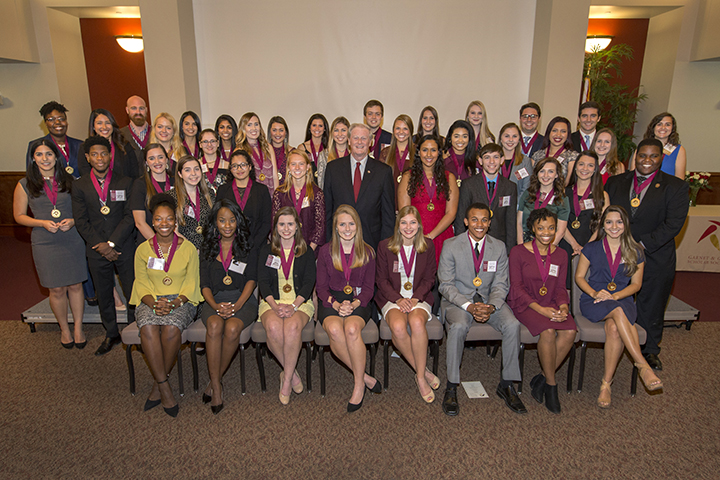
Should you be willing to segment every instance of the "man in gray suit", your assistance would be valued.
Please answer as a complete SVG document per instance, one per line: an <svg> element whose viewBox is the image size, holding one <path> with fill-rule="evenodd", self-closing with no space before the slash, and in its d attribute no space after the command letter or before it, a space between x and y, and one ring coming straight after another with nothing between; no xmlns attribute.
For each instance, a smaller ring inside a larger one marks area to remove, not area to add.
<svg viewBox="0 0 720 480"><path fill-rule="evenodd" d="M464 222L468 229L467 233L462 233L444 243L438 267L439 290L442 296L441 315L446 322L447 336L447 385L443 403L443 412L450 416L458 415L457 387L460 382L459 370L466 337L473 322L487 323L502 334L502 349L503 367L501 380L496 390L497 395L503 399L508 407L515 413L528 413L515 390L512 382L521 380L519 365L520 325L505 301L509 288L508 259L504 243L487 234L491 220L490 209L486 204L474 203L467 208Z"/></svg>

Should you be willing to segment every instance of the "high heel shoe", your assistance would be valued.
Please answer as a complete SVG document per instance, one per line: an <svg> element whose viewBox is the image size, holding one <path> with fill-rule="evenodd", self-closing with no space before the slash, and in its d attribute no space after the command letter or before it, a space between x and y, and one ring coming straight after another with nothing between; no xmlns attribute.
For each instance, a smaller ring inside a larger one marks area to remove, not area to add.
<svg viewBox="0 0 720 480"><path fill-rule="evenodd" d="M61 341L61 345L66 349L72 349L75 345L74 341L72 341L68 343L62 343Z"/></svg>
<svg viewBox="0 0 720 480"><path fill-rule="evenodd" d="M163 407L164 412L168 415L174 418L177 417L179 410L179 404L176 403L174 406L170 407ZM158 386L160 385L168 382L168 378L160 382L157 382Z"/></svg>
<svg viewBox="0 0 720 480"><path fill-rule="evenodd" d="M432 388L430 393L426 395L424 395L420 392L421 396L425 402L429 404L432 403L435 399L435 395L433 389L432 391ZM412 378L414 378L417 388L418 386L418 391L420 391L419 383L417 376L416 375Z"/></svg>
<svg viewBox="0 0 720 480"><path fill-rule="evenodd" d="M603 379L601 383L600 392L597 401L597 406L600 408L606 409L610 407L611 403L611 389L612 379L609 383ZM607 392L606 397L604 396L604 392Z"/></svg>
<svg viewBox="0 0 720 480"><path fill-rule="evenodd" d="M87 340L86 340L82 342L75 342L74 346L78 349L84 349L87 344Z"/></svg>
<svg viewBox="0 0 720 480"><path fill-rule="evenodd" d="M428 372L434 378L428 383L433 391L438 389L440 385L440 381L438 377L432 373L429 369L425 368L426 376L426 380Z"/></svg>
<svg viewBox="0 0 720 480"><path fill-rule="evenodd" d="M364 399L365 393L363 390L363 396L361 400L358 404L355 404L348 402L347 407L347 411L348 413L352 413L360 409L362 406Z"/></svg>
<svg viewBox="0 0 720 480"><path fill-rule="evenodd" d="M220 413L223 410L224 406L224 401L223 397L224 393L224 388L221 382L221 403L218 405L211 405L210 407L213 414L216 415Z"/></svg>
<svg viewBox="0 0 720 480"><path fill-rule="evenodd" d="M295 385L292 385L292 389L296 394L300 394L304 391L304 387L301 379L300 383ZM299 373L298 375L297 370L295 370L293 375L297 375L300 379Z"/></svg>
<svg viewBox="0 0 720 480"><path fill-rule="evenodd" d="M212 400L212 396L204 392L206 391L204 391L202 396L202 400L203 404L207 404L211 402ZM211 392L212 394L212 390L211 388ZM208 387L210 385L209 383ZM207 391L207 388L206 389Z"/></svg>
<svg viewBox="0 0 720 480"><path fill-rule="evenodd" d="M559 400L558 395L558 386L545 384L544 389L545 401L545 405L548 410L552 413L557 414L561 414L561 409Z"/></svg>
<svg viewBox="0 0 720 480"><path fill-rule="evenodd" d="M161 404L161 400L160 399L156 400L153 400L147 399L144 406L143 411L147 411L151 409L156 407Z"/></svg>
<svg viewBox="0 0 720 480"><path fill-rule="evenodd" d="M543 374L541 373L532 378L530 382L531 390L531 395L538 403L542 404L544 400L544 388L546 384L546 380Z"/></svg>
<svg viewBox="0 0 720 480"><path fill-rule="evenodd" d="M648 391L653 391L663 389L663 384L661 380L654 375L651 368L647 363L643 364L635 363L635 365L639 371L639 375ZM651 376L655 376L655 381L649 383L646 379L646 374L649 372Z"/></svg>
<svg viewBox="0 0 720 480"><path fill-rule="evenodd" d="M382 392L382 384L378 381L380 380L375 379L376 381L375 385L371 388L370 388L366 386L370 392L377 394L383 393Z"/></svg>
<svg viewBox="0 0 720 480"><path fill-rule="evenodd" d="M282 390L284 382L284 371L280 371L280 386L279 399L282 405L287 405L289 404L290 396L288 395L284 395L282 394Z"/></svg>

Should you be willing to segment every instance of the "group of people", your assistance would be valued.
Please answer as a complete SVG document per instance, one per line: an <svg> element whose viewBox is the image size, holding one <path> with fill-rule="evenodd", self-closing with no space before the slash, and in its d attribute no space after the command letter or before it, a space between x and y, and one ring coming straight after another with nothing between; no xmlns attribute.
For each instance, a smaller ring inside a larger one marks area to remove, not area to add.
<svg viewBox="0 0 720 480"><path fill-rule="evenodd" d="M67 111L63 105L50 101L40 111L50 134L29 143L26 176L15 189L14 213L17 223L32 227L33 256L41 283L50 290L50 303L61 329L64 348L84 348L87 342L82 330L84 298L96 297L106 335L95 355L103 355L120 343L114 294L117 274L130 317L134 316L154 382L144 410L161 405L169 416L179 414L168 380L180 347L182 331L199 318L205 324L209 383L202 397L216 415L224 408L222 379L238 347L239 333L259 320L267 332L267 345L282 367L278 399L283 405L304 388L296 369L303 328L315 317L328 334L331 350L353 373L354 385L346 410L360 409L366 390L380 394L381 382L365 373L366 349L360 333L368 322L387 321L394 346L410 365L422 400L432 403L441 380L427 368L427 321L439 314L447 329L447 382L442 407L445 414L457 416L461 358L467 333L475 322L487 323L502 334L503 370L496 392L515 413L527 412L513 385L521 380L518 359L521 324L537 337L541 372L531 380L532 396L554 413L561 413L555 374L574 344L576 329L566 292L574 280L582 291L581 314L594 322L606 322L605 370L597 405L610 406L610 385L623 348L628 349L648 390L663 388L657 376L663 317L674 275L674 241L688 212L688 185L674 176L684 173L686 159L672 114L659 114L634 153L629 172L618 159L615 135L609 128L596 131L601 108L591 101L579 106L577 133L565 117L554 117L540 136L540 107L533 102L520 107L520 125L508 123L496 137L490 132L483 102L470 102L464 119L453 122L445 137L440 135L438 113L431 105L421 111L417 133L409 116L398 115L389 132L382 129L384 106L375 99L365 104L362 124L338 117L330 125L321 113L309 118L304 142L293 149L288 144L289 127L281 116L272 117L265 132L256 113L243 114L238 125L230 115L220 115L213 129L203 129L195 112L184 112L178 125L169 113L160 113L150 125L144 100L135 96L127 101L129 125L120 129L109 110L93 110L85 142L67 137ZM646 345L639 346L635 320L649 332ZM69 331L67 304L73 313L74 332ZM577 255L580 261L573 277L570 259Z"/></svg>

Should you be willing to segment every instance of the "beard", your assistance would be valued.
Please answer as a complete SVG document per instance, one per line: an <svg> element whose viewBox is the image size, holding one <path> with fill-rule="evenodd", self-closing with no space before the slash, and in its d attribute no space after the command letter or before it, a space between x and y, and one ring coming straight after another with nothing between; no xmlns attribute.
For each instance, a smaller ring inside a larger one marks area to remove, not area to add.
<svg viewBox="0 0 720 480"><path fill-rule="evenodd" d="M135 126L140 127L144 126L146 122L146 117L140 114L137 114L133 116L132 115L131 120Z"/></svg>

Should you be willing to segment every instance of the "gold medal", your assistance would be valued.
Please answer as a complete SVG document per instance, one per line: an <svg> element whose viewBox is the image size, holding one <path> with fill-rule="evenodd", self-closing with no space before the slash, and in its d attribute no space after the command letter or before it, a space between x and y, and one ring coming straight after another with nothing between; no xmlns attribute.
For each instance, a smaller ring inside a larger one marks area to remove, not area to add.
<svg viewBox="0 0 720 480"><path fill-rule="evenodd" d="M291 285L286 283L283 287L283 292L287 293L291 292L292 288Z"/></svg>
<svg viewBox="0 0 720 480"><path fill-rule="evenodd" d="M258 180L262 182L263 181L265 181L266 177L264 173L260 173L258 177Z"/></svg>
<svg viewBox="0 0 720 480"><path fill-rule="evenodd" d="M232 280L231 276L227 275L223 278L223 283L226 285L230 285L232 284Z"/></svg>
<svg viewBox="0 0 720 480"><path fill-rule="evenodd" d="M315 178L318 178L318 173L316 170L314 174Z"/></svg>
<svg viewBox="0 0 720 480"><path fill-rule="evenodd" d="M631 203L631 206L636 208L640 206L640 202L641 203L639 198L633 198L630 203Z"/></svg>
<svg viewBox="0 0 720 480"><path fill-rule="evenodd" d="M170 276L165 276L162 281L163 284L167 286L171 285L172 283L172 278L168 277Z"/></svg>
<svg viewBox="0 0 720 480"><path fill-rule="evenodd" d="M433 203L431 201L427 206L427 210L430 211L434 211L435 207Z"/></svg>
<svg viewBox="0 0 720 480"><path fill-rule="evenodd" d="M457 183L458 189L461 186L462 180L458 178L456 181Z"/></svg>
<svg viewBox="0 0 720 480"><path fill-rule="evenodd" d="M477 287L479 287L482 285L482 281L479 277L475 277L473 280L473 285Z"/></svg>
<svg viewBox="0 0 720 480"><path fill-rule="evenodd" d="M547 295L548 291L548 290L544 285L539 289L539 293L542 297L543 296Z"/></svg>
<svg viewBox="0 0 720 480"><path fill-rule="evenodd" d="M58 218L61 216L61 212L56 208L53 208L51 211L51 216L54 218Z"/></svg>
<svg viewBox="0 0 720 480"><path fill-rule="evenodd" d="M409 281L404 284L405 291L406 290L411 290L413 286L413 284Z"/></svg>
<svg viewBox="0 0 720 480"><path fill-rule="evenodd" d="M100 210L100 212L104 215L108 215L110 212L110 208L106 205L104 205Z"/></svg>
<svg viewBox="0 0 720 480"><path fill-rule="evenodd" d="M612 282L608 283L607 287L610 292L614 291L617 289L617 285L616 283L611 281Z"/></svg>
<svg viewBox="0 0 720 480"><path fill-rule="evenodd" d="M278 172L278 177L279 181L282 180L283 177L281 172Z"/></svg>
<svg viewBox="0 0 720 480"><path fill-rule="evenodd" d="M353 294L352 293L353 289L352 288L350 285L346 285L343 290L343 292L347 295Z"/></svg>
<svg viewBox="0 0 720 480"><path fill-rule="evenodd" d="M203 230L202 226L198 225L195 230L197 234L202 234Z"/></svg>
<svg viewBox="0 0 720 480"><path fill-rule="evenodd" d="M402 178L402 174L397 177L397 182L400 183Z"/></svg>
<svg viewBox="0 0 720 480"><path fill-rule="evenodd" d="M492 212L494 211L490 210L490 218L492 218L494 213Z"/></svg>
<svg viewBox="0 0 720 480"><path fill-rule="evenodd" d="M75 172L74 171L73 167L72 167L68 165L68 166L65 167L65 171L69 174L71 175Z"/></svg>
<svg viewBox="0 0 720 480"><path fill-rule="evenodd" d="M573 229L578 229L580 227L580 223L579 220L574 220L571 225Z"/></svg>

